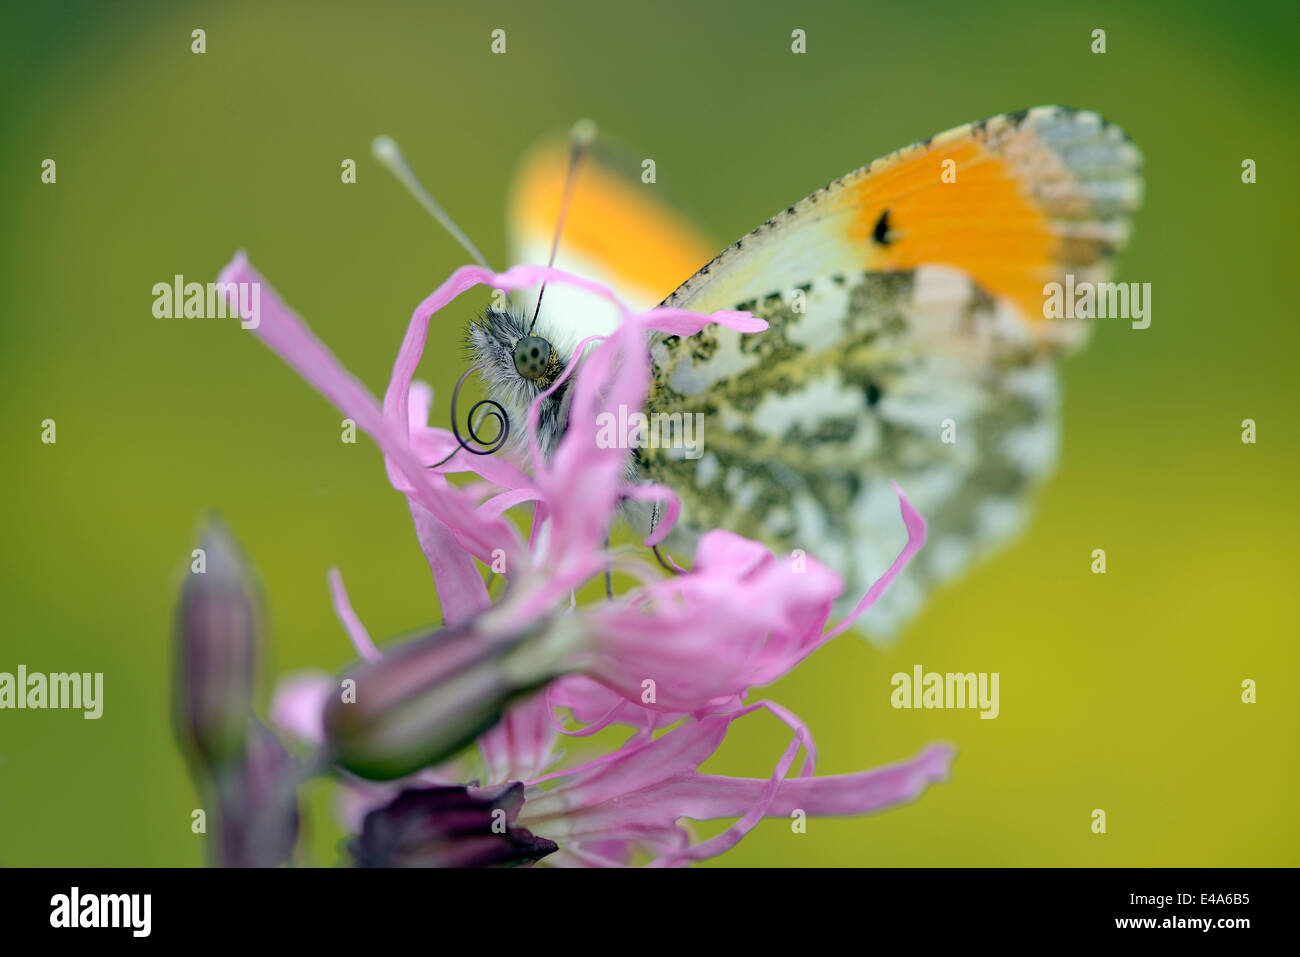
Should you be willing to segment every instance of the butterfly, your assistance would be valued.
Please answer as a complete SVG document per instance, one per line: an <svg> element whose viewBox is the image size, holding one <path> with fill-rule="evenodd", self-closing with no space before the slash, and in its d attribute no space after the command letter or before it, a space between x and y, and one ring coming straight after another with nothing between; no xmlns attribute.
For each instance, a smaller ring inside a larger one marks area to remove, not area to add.
<svg viewBox="0 0 1300 957"><path fill-rule="evenodd" d="M653 377L646 415L703 414L702 454L686 455L681 448L638 448L633 454L632 475L670 487L681 499L681 517L663 546L687 560L703 531L722 527L788 553L803 549L845 577L845 611L893 561L907 539L889 480L896 480L929 523L928 544L862 621L869 637L888 640L922 607L926 595L1021 530L1037 489L1054 469L1060 444L1058 360L1087 339L1089 320L1044 319L1045 286L1073 275L1075 283L1106 281L1142 198L1141 154L1123 131L1092 112L1049 106L991 117L923 140L842 176L773 216L717 254L696 228L659 199L636 161L603 160L599 149L580 165L564 147L541 146L525 157L508 201L512 261L545 263L610 285L631 305L746 310L770 323L766 332L747 335L713 325L690 337L658 335L649 342ZM489 308L469 330L469 354L513 423L522 423L528 403L556 378L583 337L611 332L617 317L610 305L573 287L554 285L529 308ZM543 403L539 427L543 449L553 447L564 430L564 388ZM651 505L629 504L629 519L645 534L661 517Z"/></svg>

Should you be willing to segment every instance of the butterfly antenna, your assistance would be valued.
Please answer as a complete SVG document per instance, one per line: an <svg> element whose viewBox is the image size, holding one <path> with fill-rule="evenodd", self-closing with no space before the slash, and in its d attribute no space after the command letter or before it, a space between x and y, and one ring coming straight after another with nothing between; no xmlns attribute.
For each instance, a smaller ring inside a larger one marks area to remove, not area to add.
<svg viewBox="0 0 1300 957"><path fill-rule="evenodd" d="M396 142L388 135L380 135L373 140L371 148L373 156L390 171L418 201L479 265L491 271L491 266L465 234L425 189L410 167Z"/></svg>
<svg viewBox="0 0 1300 957"><path fill-rule="evenodd" d="M578 170L584 157L596 135L596 125L591 119L582 119L575 124L570 134L570 154L563 195L549 259L547 264L548 268L553 266L557 255L559 242L571 201ZM530 336L537 320L546 286L545 280L540 289L534 315L528 331Z"/></svg>

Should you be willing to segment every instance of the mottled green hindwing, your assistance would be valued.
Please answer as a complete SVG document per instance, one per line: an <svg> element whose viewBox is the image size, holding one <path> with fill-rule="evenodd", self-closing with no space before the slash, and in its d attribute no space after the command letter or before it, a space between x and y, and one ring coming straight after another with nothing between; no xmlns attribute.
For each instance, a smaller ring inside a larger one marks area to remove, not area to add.
<svg viewBox="0 0 1300 957"><path fill-rule="evenodd" d="M1053 468L1057 447L1055 371L1017 316L958 271L926 266L912 270L828 276L734 306L768 320L768 331L746 336L714 325L689 338L662 335L652 343L654 371L648 413L703 413L702 456L693 460L675 448L642 448L637 454L644 477L671 487L684 504L681 526L667 544L689 555L700 530L719 527L762 540L781 553L802 549L844 574L847 586L842 606L849 609L895 558L906 540L890 480L897 480L930 524L929 544L865 619L870 632L887 636L916 611L929 588L959 572L976 553L1011 535L1021 523L1031 488Z"/></svg>

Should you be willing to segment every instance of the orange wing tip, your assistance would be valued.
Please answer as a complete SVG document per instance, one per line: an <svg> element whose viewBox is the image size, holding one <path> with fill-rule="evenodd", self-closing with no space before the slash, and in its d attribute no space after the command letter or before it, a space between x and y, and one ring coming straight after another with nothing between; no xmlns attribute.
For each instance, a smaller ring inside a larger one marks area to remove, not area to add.
<svg viewBox="0 0 1300 957"><path fill-rule="evenodd" d="M1141 155L1124 132L1095 113L1062 107L1039 107L955 128L872 163L851 187L856 213L849 224L848 239L866 249L867 269L911 269L926 265L948 265L963 270L992 295L1012 302L1045 339L1077 341L1079 331L1056 329L1044 320L1044 285L1072 272L1080 279L1103 280L1116 253L1128 243L1129 217L1142 202Z"/></svg>
<svg viewBox="0 0 1300 957"><path fill-rule="evenodd" d="M579 169L561 243L561 260L567 251L600 268L613 286L640 289L660 299L711 257L713 249L697 229L655 197L653 184L644 184L589 157ZM533 248L548 247L556 224L568 168L568 147L550 145L537 148L526 158L516 178L509 205L510 225L519 245Z"/></svg>

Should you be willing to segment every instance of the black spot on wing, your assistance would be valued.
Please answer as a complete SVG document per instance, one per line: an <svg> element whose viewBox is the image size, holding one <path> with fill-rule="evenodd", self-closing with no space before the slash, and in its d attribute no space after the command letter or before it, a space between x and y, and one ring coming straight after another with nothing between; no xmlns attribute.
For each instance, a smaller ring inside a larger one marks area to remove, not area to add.
<svg viewBox="0 0 1300 957"><path fill-rule="evenodd" d="M885 209L881 214L875 225L872 235L873 241L879 245L886 246L890 245L891 241L889 235L890 231L889 214L889 210Z"/></svg>

